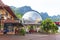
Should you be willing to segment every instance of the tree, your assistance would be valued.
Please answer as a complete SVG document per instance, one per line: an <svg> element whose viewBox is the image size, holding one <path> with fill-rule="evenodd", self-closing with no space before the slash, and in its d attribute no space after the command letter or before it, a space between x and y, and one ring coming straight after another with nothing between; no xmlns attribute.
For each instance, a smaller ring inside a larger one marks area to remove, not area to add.
<svg viewBox="0 0 60 40"><path fill-rule="evenodd" d="M43 20L41 24L41 27L44 32L49 33L56 33L58 29L57 25L50 19L46 18L48 19Z"/></svg>
<svg viewBox="0 0 60 40"><path fill-rule="evenodd" d="M20 35L25 35L26 33L25 29L23 28L22 28L18 31L20 31Z"/></svg>
<svg viewBox="0 0 60 40"><path fill-rule="evenodd" d="M22 18L23 15L22 14L16 13L16 15L18 18Z"/></svg>

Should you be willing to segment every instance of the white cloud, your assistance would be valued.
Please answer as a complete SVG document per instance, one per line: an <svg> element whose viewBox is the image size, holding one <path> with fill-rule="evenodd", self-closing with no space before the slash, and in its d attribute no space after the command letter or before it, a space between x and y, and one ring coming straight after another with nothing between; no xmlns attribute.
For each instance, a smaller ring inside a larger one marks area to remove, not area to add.
<svg viewBox="0 0 60 40"><path fill-rule="evenodd" d="M33 7L31 8L40 12L48 12L48 13L50 16L55 15L56 15L60 14L60 0L2 0L4 3L10 6L20 7L23 6L28 5L26 6L30 6Z"/></svg>

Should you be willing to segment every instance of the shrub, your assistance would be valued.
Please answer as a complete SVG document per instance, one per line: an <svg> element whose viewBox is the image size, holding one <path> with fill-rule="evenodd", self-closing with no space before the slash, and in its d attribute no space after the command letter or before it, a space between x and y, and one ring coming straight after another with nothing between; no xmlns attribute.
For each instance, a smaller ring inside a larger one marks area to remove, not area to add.
<svg viewBox="0 0 60 40"><path fill-rule="evenodd" d="M26 31L22 28L20 31L20 35L25 35Z"/></svg>
<svg viewBox="0 0 60 40"><path fill-rule="evenodd" d="M58 29L57 25L50 19L45 19L47 20L43 20L41 24L41 28L44 32L49 33L56 33Z"/></svg>

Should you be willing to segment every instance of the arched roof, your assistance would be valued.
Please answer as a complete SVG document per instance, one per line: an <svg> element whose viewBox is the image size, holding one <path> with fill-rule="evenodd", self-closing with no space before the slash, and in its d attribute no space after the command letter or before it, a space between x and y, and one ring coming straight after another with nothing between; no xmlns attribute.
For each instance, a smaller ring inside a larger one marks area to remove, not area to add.
<svg viewBox="0 0 60 40"><path fill-rule="evenodd" d="M25 13L22 18L22 20L27 22L28 20L28 23L33 22L33 23L37 21L38 22L42 21L42 19L40 15L38 15L40 14L34 11L30 11L26 13Z"/></svg>

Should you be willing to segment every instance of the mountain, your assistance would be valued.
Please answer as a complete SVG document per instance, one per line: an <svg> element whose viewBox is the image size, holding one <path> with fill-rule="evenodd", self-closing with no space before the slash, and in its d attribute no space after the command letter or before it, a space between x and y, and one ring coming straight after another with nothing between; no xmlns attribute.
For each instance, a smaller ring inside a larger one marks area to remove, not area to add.
<svg viewBox="0 0 60 40"><path fill-rule="evenodd" d="M47 12L41 12L40 14L43 20L47 19L45 18L50 18L50 17Z"/></svg>
<svg viewBox="0 0 60 40"><path fill-rule="evenodd" d="M15 12L17 8L13 6L10 6L10 8L11 8L13 12Z"/></svg>
<svg viewBox="0 0 60 40"><path fill-rule="evenodd" d="M56 22L56 21L60 22L60 15L55 16L57 15L51 16L49 16L47 12L43 13L45 12L41 12L40 14L43 20L47 19L45 18L49 18L53 21Z"/></svg>
<svg viewBox="0 0 60 40"><path fill-rule="evenodd" d="M60 15L54 16L56 15L52 16L49 16L47 12L43 12L39 13L38 11L34 10L29 6L25 6L17 8L13 6L10 7L17 16L18 18L22 18L22 17L26 12L33 11L37 12L42 18L44 20L47 18L51 18L54 22L59 21L60 21Z"/></svg>
<svg viewBox="0 0 60 40"><path fill-rule="evenodd" d="M15 14L18 18L22 18L22 13L18 12L20 13L18 13L17 9L19 9L13 6L10 6L10 7Z"/></svg>
<svg viewBox="0 0 60 40"><path fill-rule="evenodd" d="M16 11L23 14L29 11L32 11L32 8L29 6L25 6L18 8Z"/></svg>
<svg viewBox="0 0 60 40"><path fill-rule="evenodd" d="M51 15L51 19L55 22L57 21L60 22L60 15L54 16L56 15L52 16Z"/></svg>
<svg viewBox="0 0 60 40"><path fill-rule="evenodd" d="M22 15L26 13L27 12L31 11L35 11L35 12L39 13L39 14L42 18L44 21L44 19L49 18L49 17L48 13L44 13L42 12L40 13L38 11L34 10L29 6L25 6L17 8L12 6L11 5L12 11L13 9L15 13L18 14L22 14Z"/></svg>
<svg viewBox="0 0 60 40"><path fill-rule="evenodd" d="M32 11L32 8L29 6L25 6L17 8L13 6L11 6L12 10L14 10L15 13L18 13L23 14L29 11Z"/></svg>

